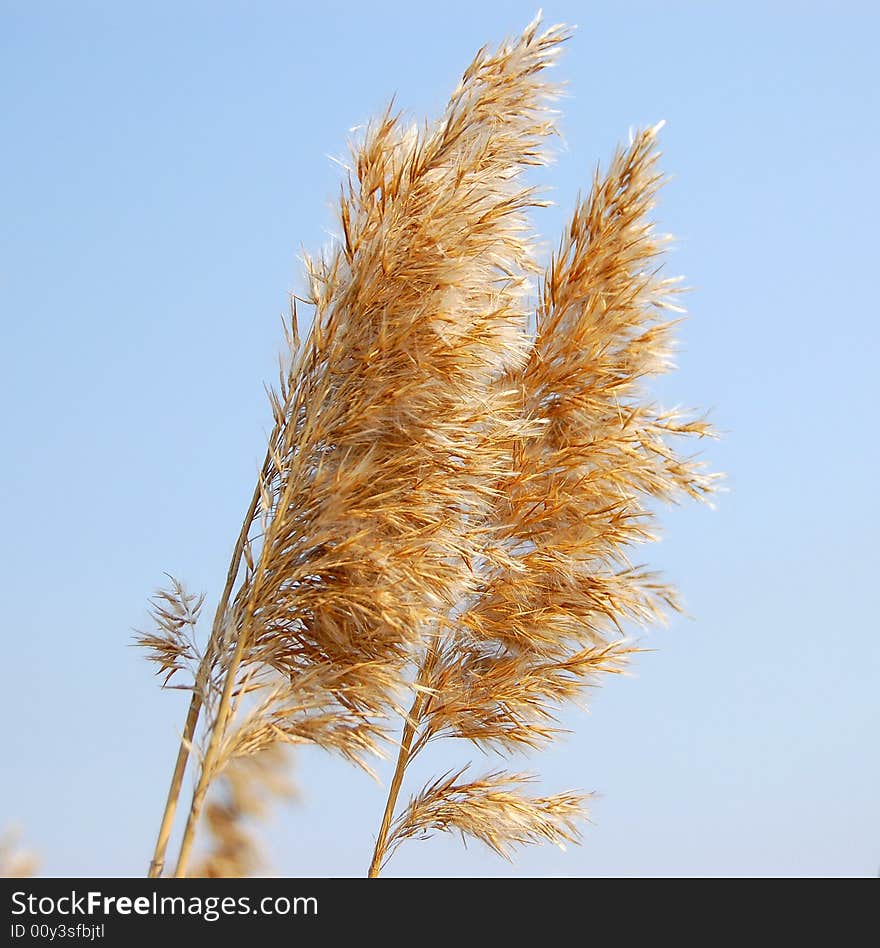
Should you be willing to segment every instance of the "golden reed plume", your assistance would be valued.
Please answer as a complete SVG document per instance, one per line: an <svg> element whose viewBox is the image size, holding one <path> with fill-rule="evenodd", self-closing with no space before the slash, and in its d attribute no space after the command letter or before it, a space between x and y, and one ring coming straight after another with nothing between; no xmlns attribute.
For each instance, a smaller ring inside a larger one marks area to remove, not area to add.
<svg viewBox="0 0 880 948"><path fill-rule="evenodd" d="M681 309L673 303L679 281L658 276L659 258L668 239L655 235L649 217L662 177L656 172L658 126L636 134L628 148L617 153L604 176L596 175L590 195L576 210L545 276L530 353L524 369L509 380L518 387L522 416L536 432L510 443L512 473L492 517L478 591L425 646L417 679L421 685L405 723L398 761L369 874L375 875L401 840L447 827L480 838L505 856L513 844L544 838L557 842L577 836L573 815L585 798L573 793L535 799L518 790L523 776L497 773L474 780L462 771L429 784L395 820L397 798L408 763L432 740L443 737L461 738L504 754L541 747L557 734L554 724L561 705L576 698L602 674L620 672L633 648L623 629L628 622L650 625L678 606L674 591L650 571L630 565L629 549L657 536L651 501L706 496L714 484L699 463L677 453L676 440L711 434L706 422L652 405L644 389L644 379L670 369L671 335Z"/></svg>
<svg viewBox="0 0 880 948"><path fill-rule="evenodd" d="M537 20L515 41L478 52L439 120L423 127L408 125L390 107L354 147L339 203L339 242L317 260L307 260L313 326L300 346L294 304L279 387L271 396L274 426L256 490L239 536L207 644L201 648L194 634L202 602L174 579L153 601L154 631L139 636L169 686L193 692L150 872L161 875L187 760L195 750L199 768L174 874L187 875L203 809L216 843L195 869L202 875L246 874L259 864L245 825L258 812L259 784L278 796L282 745L310 742L364 767L383 750L394 715L403 717L403 735L370 870L373 876L403 840L447 829L476 837L506 856L520 842L577 840L583 795L529 796L529 776L500 770L475 778L463 768L432 781L398 811L398 799L409 763L431 740L461 738L505 755L551 741L558 709L606 672L619 672L633 648L623 632L626 622L652 623L677 604L671 590L649 571L629 564L629 549L656 534L650 502L706 494L713 484L697 463L677 453L678 438L710 433L704 421L660 410L647 399L642 381L668 368L677 282L657 275L664 242L648 221L657 187L655 128L637 134L578 208L543 281L534 333L530 331L529 277L538 273L526 211L542 203L521 174L545 160L545 141L554 133L553 86L543 77L569 33L559 26L542 31ZM180 670L190 673L188 684L170 684Z"/></svg>

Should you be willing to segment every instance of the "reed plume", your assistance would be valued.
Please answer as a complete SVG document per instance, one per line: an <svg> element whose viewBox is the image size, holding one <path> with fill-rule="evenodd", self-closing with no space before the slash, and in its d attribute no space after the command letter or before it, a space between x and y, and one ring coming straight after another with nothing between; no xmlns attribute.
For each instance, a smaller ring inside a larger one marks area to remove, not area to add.
<svg viewBox="0 0 880 948"><path fill-rule="evenodd" d="M660 276L660 257L669 239L656 235L649 218L662 177L656 170L656 127L637 133L628 148L617 151L605 175L597 172L588 198L579 204L545 275L529 356L522 370L510 373L529 432L510 441L512 473L494 508L477 591L422 647L415 700L405 721L399 755L369 874L375 876L401 841L448 829L479 839L506 857L514 845L543 839L558 842L577 839L577 817L585 815L583 794L532 798L523 792L524 775L496 772L475 779L466 768L431 782L395 817L397 800L408 765L433 739L460 738L504 755L542 747L556 736L559 710L605 674L621 672L635 648L625 633L628 623L654 624L679 607L674 590L653 572L630 563L631 548L657 537L655 502L707 496L715 479L703 472L701 463L680 453L680 439L711 434L707 422L686 413L664 410L650 402L643 381L671 368L672 333L681 310L677 305L678 281Z"/></svg>
<svg viewBox="0 0 880 948"><path fill-rule="evenodd" d="M275 744L308 742L332 750L363 766L381 747L388 711L397 711L411 658L436 631L438 616L446 616L479 592L477 562L486 556L486 529L511 477L510 446L533 433L533 422L520 409L520 393L510 381L523 372L528 356L526 274L534 265L525 210L541 202L519 178L523 168L543 161L542 142L554 130L547 104L554 91L539 74L554 59L567 32L558 26L539 34L537 21L514 43L477 54L439 121L423 128L408 126L389 108L355 147L339 206L340 242L319 260L307 260L313 320L309 338L299 348L291 320L291 359L272 398L274 427L257 490L244 524L207 646L199 651L193 635L196 602L176 587L161 596L155 632L139 639L166 677L189 665L193 696L160 837L166 839L187 757L197 747L199 771L175 873L185 876L208 788L237 761L267 752ZM160 873L165 852L158 845L151 872ZM201 738L195 738L195 719L202 715Z"/></svg>

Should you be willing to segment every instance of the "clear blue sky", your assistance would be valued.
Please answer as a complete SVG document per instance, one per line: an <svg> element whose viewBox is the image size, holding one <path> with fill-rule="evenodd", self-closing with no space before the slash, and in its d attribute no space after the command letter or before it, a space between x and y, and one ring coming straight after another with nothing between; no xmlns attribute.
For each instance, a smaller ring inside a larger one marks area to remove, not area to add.
<svg viewBox="0 0 880 948"><path fill-rule="evenodd" d="M14 2L0 2L0 282L3 487L0 497L4 602L0 825L18 822L48 875L141 875L147 864L184 712L184 695L161 692L129 638L165 569L216 598L263 448L269 415L262 384L273 378L287 291L301 287L299 248L320 248L333 224L331 206L348 131L382 107L392 93L417 116L437 113L475 49L523 27L535 12L532 3L238 3ZM672 174L659 214L680 240L669 266L693 284L677 375L663 383L667 400L708 406L725 436L707 455L730 479L716 511L686 507L668 514L666 540L644 554L680 585L693 618L652 634L632 676L595 692L591 713L569 715L572 736L534 762L549 790L583 787L601 792L582 848L524 850L514 866L452 838L407 844L393 861L390 874L513 875L876 875L880 866L879 649L877 634L876 242L878 145L877 6L869 3L658 3L547 3L546 19L579 25L557 74L570 82L564 125L566 144L549 176L560 206L540 213L536 224L552 244L579 188L631 126L665 119L663 167ZM366 870L384 790L334 760L313 752L297 757L303 799L274 820L267 835L277 873L357 876Z"/></svg>

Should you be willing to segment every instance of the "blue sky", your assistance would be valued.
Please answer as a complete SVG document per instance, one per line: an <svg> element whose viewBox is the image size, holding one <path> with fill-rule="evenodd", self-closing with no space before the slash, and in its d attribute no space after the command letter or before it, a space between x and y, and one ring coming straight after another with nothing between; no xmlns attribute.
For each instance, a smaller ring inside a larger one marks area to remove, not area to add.
<svg viewBox="0 0 880 948"><path fill-rule="evenodd" d="M523 2L403 4L4 2L0 2L0 288L3 481L1 568L5 586L0 825L16 823L50 875L139 875L148 861L185 708L181 693L161 693L129 638L165 569L217 597L271 421L262 384L273 379L287 292L302 287L298 252L321 247L333 227L332 205L348 131L381 108L392 93L415 116L436 115L476 48L521 29L536 10ZM659 210L661 225L679 238L668 265L692 284L677 373L662 384L666 401L708 406L725 437L706 456L729 480L716 510L683 507L667 513L665 540L643 554L680 585L692 618L651 634L632 674L594 693L590 714L572 713L567 741L530 762L549 791L580 787L599 792L583 847L525 849L512 867L477 846L441 838L402 847L389 875L876 875L880 864L876 586L876 265L878 86L874 47L880 18L873 3L553 3L545 19L578 24L557 74L568 81L562 150L547 174L559 205L536 214L536 225L552 245L579 189L631 127L665 119L663 168L672 175ZM366 869L383 802L382 787L315 751L296 759L302 799L275 817L266 834L275 872L290 875L361 875ZM436 767L480 754L451 747Z"/></svg>

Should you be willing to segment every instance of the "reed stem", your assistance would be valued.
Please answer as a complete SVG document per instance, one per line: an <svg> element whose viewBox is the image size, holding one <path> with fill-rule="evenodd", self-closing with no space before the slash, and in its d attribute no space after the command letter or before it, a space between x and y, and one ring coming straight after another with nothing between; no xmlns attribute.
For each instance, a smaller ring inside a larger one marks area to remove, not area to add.
<svg viewBox="0 0 880 948"><path fill-rule="evenodd" d="M148 878L159 878L164 868L165 855L173 826L182 786L202 705L202 701L198 690L194 690L191 699L153 855L148 872ZM220 633L249 532L254 519L261 495L260 482L258 482L233 551L224 589L216 610L210 638L197 674L197 681L209 674L214 655L215 644ZM268 451L262 468L261 481L271 458Z"/></svg>
<svg viewBox="0 0 880 948"><path fill-rule="evenodd" d="M412 743L427 702L428 693L420 687L405 722L395 769L368 873L368 878L375 878L379 876L385 857L389 832L406 769L411 759ZM437 658L436 638L428 650L419 671L417 684L423 686Z"/></svg>
<svg viewBox="0 0 880 948"><path fill-rule="evenodd" d="M253 577L253 585L249 592L246 609L240 626L235 650L225 671L224 685L214 722L211 728L208 746L201 768L197 785L193 795L175 870L175 878L185 877L197 827L209 785L212 779L230 715L232 695L237 674L243 658L248 638L248 631L252 621L261 585L266 575L265 566L267 551L272 548L272 534L284 520L283 512L279 512L273 520L264 541ZM273 434L264 466L264 475L272 461L272 445L275 439ZM285 489L279 505L279 511L285 510L289 488L289 484ZM259 497L261 492L259 483L254 497ZM256 502L252 508L255 514Z"/></svg>
<svg viewBox="0 0 880 948"><path fill-rule="evenodd" d="M406 768L409 762L412 743L416 728L416 721L422 713L423 695L417 694L404 727L395 769L385 807L368 874L368 878L375 878L379 876L384 859L389 832Z"/></svg>
<svg viewBox="0 0 880 948"><path fill-rule="evenodd" d="M195 834L207 791L220 749L221 739L227 724L234 681L243 655L246 636L242 628L231 662L226 672L223 691L211 735L208 748L200 773L189 811L177 863L174 874L176 878L184 877L187 869Z"/></svg>

